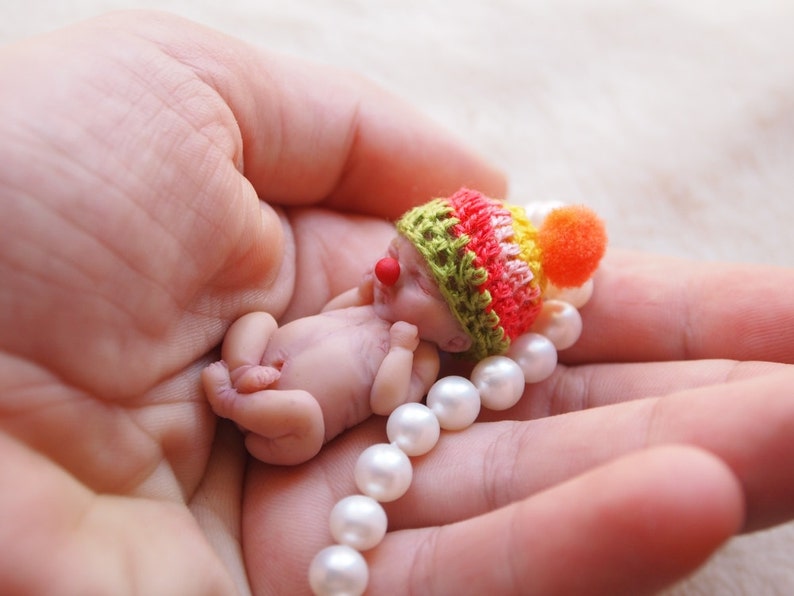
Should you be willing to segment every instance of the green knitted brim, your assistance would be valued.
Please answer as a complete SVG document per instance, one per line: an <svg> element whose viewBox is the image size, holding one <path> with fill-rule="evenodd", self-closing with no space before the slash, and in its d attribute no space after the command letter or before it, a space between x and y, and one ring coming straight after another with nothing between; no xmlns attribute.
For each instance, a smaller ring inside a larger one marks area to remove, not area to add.
<svg viewBox="0 0 794 596"><path fill-rule="evenodd" d="M488 275L486 269L474 266L475 252L466 249L470 239L467 235L455 236L452 228L459 223L452 206L444 199L436 199L409 211L396 222L397 230L410 241L424 259L452 313L472 340L472 346L465 356L478 360L492 354L502 354L509 346L509 340L500 326L497 314L489 309L492 299L488 291L480 292L479 287L485 283Z"/></svg>

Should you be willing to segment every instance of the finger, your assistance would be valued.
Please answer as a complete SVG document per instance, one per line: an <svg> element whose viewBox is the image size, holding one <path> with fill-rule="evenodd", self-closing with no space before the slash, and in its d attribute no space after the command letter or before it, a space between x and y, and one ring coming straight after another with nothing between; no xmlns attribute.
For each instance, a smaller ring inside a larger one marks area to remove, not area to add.
<svg viewBox="0 0 794 596"><path fill-rule="evenodd" d="M19 443L5 433L0 433L0 476L4 486L13 488L0 491L0 505L4 514L3 522L0 526L0 538L3 544L13 544L14 548L7 549L0 561L0 577L6 578L4 585L15 585L32 593L39 592L46 589L44 578L52 573L56 557L50 556L42 559L41 553L54 553L65 541L65 528L74 528L84 513L90 497L89 491L48 460ZM58 494L58 499L50 500L49 495Z"/></svg>
<svg viewBox="0 0 794 596"><path fill-rule="evenodd" d="M791 307L791 293L794 288L794 271L760 265L700 263L685 260L611 251L603 263L596 279L594 297L583 309L584 327L582 336L576 346L560 355L567 362L596 361L642 361L723 358L738 360L761 360L794 363L794 311Z"/></svg>
<svg viewBox="0 0 794 596"><path fill-rule="evenodd" d="M651 398L528 422L506 422L477 424L461 433L444 433L435 449L427 456L414 461L414 479L409 493L389 506L392 527L416 527L448 523L487 512L556 485L615 458L649 446L673 444L689 444L713 453L729 466L743 487L747 508L746 531L755 530L785 521L794 516L794 479L788 472L794 465L794 401L789 397L794 375L790 369L762 377L682 391L662 398ZM449 499L449 486L455 486L456 499Z"/></svg>
<svg viewBox="0 0 794 596"><path fill-rule="evenodd" d="M690 573L741 527L743 511L742 490L724 463L700 450L678 446L641 451L525 500L470 520L444 527L394 532L368 556L371 566L370 590L372 594L389 593L397 586L406 593L461 594L650 594Z"/></svg>
<svg viewBox="0 0 794 596"><path fill-rule="evenodd" d="M5 349L33 362L43 363L56 377L89 393L118 401L136 396L207 351L223 332L223 321L249 309L282 311L290 297L289 268L282 267L282 220L260 200L235 167L235 122L227 106L193 73L151 43L130 33L125 24L141 17L117 16L57 31L0 52L0 76L7 92L0 94L0 111L11 115L0 122L3 144L0 159L0 195L7 196L0 219L0 265L3 271L0 341ZM59 90L57 95L41 92L42 80Z"/></svg>
<svg viewBox="0 0 794 596"><path fill-rule="evenodd" d="M317 203L327 198L327 206L393 218L412 205L435 196L448 194L465 184L497 196L505 196L505 177L458 141L399 100L358 77L338 70L268 53L215 32L168 17L146 15L127 17L142 35L155 40L167 52L192 68L227 101L239 126L245 174L264 200L289 205ZM173 35L178 26L182 35Z"/></svg>
<svg viewBox="0 0 794 596"><path fill-rule="evenodd" d="M524 394L517 404L508 410L496 412L482 409L478 421L492 421L506 419L519 420L534 419L651 397L657 397L688 389L749 379L786 370L790 365L766 362L738 362L730 360L696 360L698 361L601 364L585 364L573 366L558 365L551 377L540 383L527 385Z"/></svg>

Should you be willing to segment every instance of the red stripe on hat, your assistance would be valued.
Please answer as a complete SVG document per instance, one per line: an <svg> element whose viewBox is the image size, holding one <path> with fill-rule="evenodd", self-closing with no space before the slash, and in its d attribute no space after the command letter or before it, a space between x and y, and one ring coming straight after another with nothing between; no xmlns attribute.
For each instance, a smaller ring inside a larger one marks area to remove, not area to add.
<svg viewBox="0 0 794 596"><path fill-rule="evenodd" d="M476 289L481 293L488 291L492 300L486 308L486 312L495 312L498 317L503 333L512 340L525 331L537 315L539 290L527 284L517 284L505 267L504 259L509 257L511 247L505 246L500 242L494 227L494 220L506 217L508 221L512 221L512 214L502 206L501 202L487 197L476 191L463 188L448 199L459 222L451 230L456 237L466 234L470 239L466 248L475 254L474 265L485 270L487 274L487 280Z"/></svg>

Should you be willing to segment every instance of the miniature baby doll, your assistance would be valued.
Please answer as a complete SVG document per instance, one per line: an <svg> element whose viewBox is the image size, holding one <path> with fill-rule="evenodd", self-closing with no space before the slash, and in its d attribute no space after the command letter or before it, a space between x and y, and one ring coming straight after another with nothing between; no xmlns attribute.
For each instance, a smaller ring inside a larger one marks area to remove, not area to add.
<svg viewBox="0 0 794 596"><path fill-rule="evenodd" d="M279 326L268 313L256 312L241 317L229 328L222 347L222 360L207 367L201 376L210 403L217 415L234 420L246 433L246 446L252 455L271 464L297 464L312 458L325 442L373 414L387 415L404 402L421 400L436 379L439 368L438 349L476 359L506 352L511 340L528 330L540 311L543 292L549 280L557 287L578 286L591 277L604 253L606 238L601 221L583 207L566 207L555 211L538 230L531 224L523 209L463 188L450 198L433 200L406 213L396 224L397 235L360 286L332 300L321 313Z"/></svg>

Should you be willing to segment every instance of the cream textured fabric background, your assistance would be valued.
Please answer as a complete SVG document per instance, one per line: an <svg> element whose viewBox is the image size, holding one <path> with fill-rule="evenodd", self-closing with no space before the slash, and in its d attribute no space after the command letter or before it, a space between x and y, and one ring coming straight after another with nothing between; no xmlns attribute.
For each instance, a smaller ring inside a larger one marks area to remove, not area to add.
<svg viewBox="0 0 794 596"><path fill-rule="evenodd" d="M358 71L407 99L470 142L510 173L512 201L554 198L589 203L607 219L612 245L707 259L765 262L794 267L794 238L789 229L794 210L794 1L680 0L637 2L630 0L294 0L227 0L215 3L184 0L133 2L114 0L4 0L0 6L0 44L108 11L126 8L155 8L174 12L267 47ZM734 540L702 573L672 591L676 594L794 594L794 528L789 527ZM741 292L740 279L730 291Z"/></svg>

